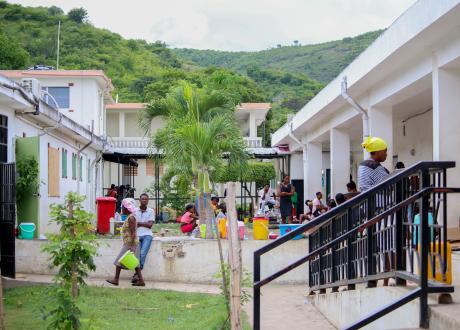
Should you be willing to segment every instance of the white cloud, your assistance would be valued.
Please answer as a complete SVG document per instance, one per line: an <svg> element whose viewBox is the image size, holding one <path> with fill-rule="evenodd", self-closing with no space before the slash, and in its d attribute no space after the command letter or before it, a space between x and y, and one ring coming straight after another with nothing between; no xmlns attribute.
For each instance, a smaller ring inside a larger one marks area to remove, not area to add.
<svg viewBox="0 0 460 330"><path fill-rule="evenodd" d="M291 44L293 40L299 40L302 44L322 42L337 39L387 27L416 0L241 0L132 0L128 2L119 0L108 1L82 0L12 0L11 2L32 6L44 6L57 5L66 11L76 7L85 7L88 11L91 22L96 26L106 28L129 38L141 38L150 41L161 40L174 47L189 47L205 49L240 50L255 50L264 49L279 44Z"/></svg>

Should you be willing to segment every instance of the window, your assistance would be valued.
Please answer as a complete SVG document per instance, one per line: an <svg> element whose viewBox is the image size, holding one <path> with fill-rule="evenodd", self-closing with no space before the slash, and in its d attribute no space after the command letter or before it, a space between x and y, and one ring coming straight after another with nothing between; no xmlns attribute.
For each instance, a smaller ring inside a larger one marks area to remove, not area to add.
<svg viewBox="0 0 460 330"><path fill-rule="evenodd" d="M80 162L79 167L80 167L79 170L79 179L82 183L83 179L83 157L81 156L80 155L79 164Z"/></svg>
<svg viewBox="0 0 460 330"><path fill-rule="evenodd" d="M69 108L70 104L69 99L69 87L45 87L42 89L48 92L48 93L52 95L58 104L58 108L65 108L65 109ZM54 102L49 96L45 94L45 98L44 99L46 103L52 106L56 106Z"/></svg>
<svg viewBox="0 0 460 330"><path fill-rule="evenodd" d="M153 160L151 159L146 159L146 176L153 176L155 175L155 171L154 168L155 164Z"/></svg>
<svg viewBox="0 0 460 330"><path fill-rule="evenodd" d="M0 116L0 163L6 163L8 159L7 151L8 137L8 117L1 115Z"/></svg>
<svg viewBox="0 0 460 330"><path fill-rule="evenodd" d="M75 180L77 179L77 155L73 153L72 154L72 179Z"/></svg>
<svg viewBox="0 0 460 330"><path fill-rule="evenodd" d="M62 178L67 178L67 150L63 148L62 151L62 157L61 161L62 171Z"/></svg>
<svg viewBox="0 0 460 330"><path fill-rule="evenodd" d="M137 176L138 174L138 168L133 166L125 165L123 165L123 175L126 176Z"/></svg>

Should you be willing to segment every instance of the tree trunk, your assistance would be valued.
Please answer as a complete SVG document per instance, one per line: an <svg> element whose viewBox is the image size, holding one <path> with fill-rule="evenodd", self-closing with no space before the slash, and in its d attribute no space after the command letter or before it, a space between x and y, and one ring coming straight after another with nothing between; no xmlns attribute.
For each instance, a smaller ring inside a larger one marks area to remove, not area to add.
<svg viewBox="0 0 460 330"><path fill-rule="evenodd" d="M205 213L206 233L206 238L208 239L212 239L214 238L214 234L213 230L212 230L215 225L212 220L215 219L215 215L213 215L213 210L211 207L211 203L210 194L208 193L206 194L205 205Z"/></svg>
<svg viewBox="0 0 460 330"><path fill-rule="evenodd" d="M199 221L200 227L201 225L206 223L206 218L204 204L204 195L201 191L198 196L198 209ZM201 227L200 228L201 231Z"/></svg>
<svg viewBox="0 0 460 330"><path fill-rule="evenodd" d="M1 273L1 269L0 272L0 330L6 329L4 327L4 317L3 292L3 287Z"/></svg>
<svg viewBox="0 0 460 330"><path fill-rule="evenodd" d="M241 279L242 275L241 258L241 247L238 230L238 222L236 210L235 193L235 183L231 181L228 185L227 194L227 218L229 225L229 231L228 235L229 239L230 289L230 308L231 312L230 317L232 330L238 330L242 328L240 316L241 314Z"/></svg>
<svg viewBox="0 0 460 330"><path fill-rule="evenodd" d="M223 254L222 246L221 241L220 234L217 226L215 226L215 232L217 239L218 247L220 262L222 281L222 288L224 295L227 309L227 313L229 317L230 315L230 304L229 291L227 285L227 274L225 266L225 262Z"/></svg>

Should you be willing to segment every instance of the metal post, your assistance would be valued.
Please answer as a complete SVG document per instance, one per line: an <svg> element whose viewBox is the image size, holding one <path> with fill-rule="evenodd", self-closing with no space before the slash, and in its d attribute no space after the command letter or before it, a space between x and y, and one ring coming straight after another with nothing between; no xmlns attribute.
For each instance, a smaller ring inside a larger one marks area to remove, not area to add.
<svg viewBox="0 0 460 330"><path fill-rule="evenodd" d="M354 254L353 249L353 238L349 236L347 239L347 280L349 281L354 278L354 274L355 274L353 267L353 259L352 259ZM347 211L347 231L350 231L353 227L353 210L350 206ZM355 285L353 284L348 284L347 290L353 290L355 289ZM356 234L352 236L356 237Z"/></svg>
<svg viewBox="0 0 460 330"><path fill-rule="evenodd" d="M253 329L256 330L260 330L260 287L254 287L254 293L253 291L254 296L253 303ZM254 269L253 282L256 283L260 281L260 256L256 251L254 254Z"/></svg>
<svg viewBox="0 0 460 330"><path fill-rule="evenodd" d="M402 209L396 212L395 237L395 248L396 260L395 271L401 271L405 269L406 261L404 247L404 241L406 236L404 231L406 226L403 225L404 218L404 214ZM396 204L397 204L403 201L403 186L405 182L401 181L396 184ZM396 284L401 286L406 285L406 281L398 277L396 279Z"/></svg>
<svg viewBox="0 0 460 330"><path fill-rule="evenodd" d="M428 223L429 201L429 195L425 195L421 198L420 219L420 226L421 238L420 242L421 256L420 285L421 290L420 301L420 318L419 327L429 329L428 310L428 249L430 245L430 236ZM429 186L430 181L429 178L429 173L427 169L423 169L421 177L422 181L422 190Z"/></svg>
<svg viewBox="0 0 460 330"><path fill-rule="evenodd" d="M375 265L373 253L374 251L374 246L373 242L374 238L375 224L367 228L367 272L366 276L375 275ZM375 196L369 196L367 203L367 220L372 219L374 215L375 209ZM368 281L367 287L376 287L377 283L376 281Z"/></svg>

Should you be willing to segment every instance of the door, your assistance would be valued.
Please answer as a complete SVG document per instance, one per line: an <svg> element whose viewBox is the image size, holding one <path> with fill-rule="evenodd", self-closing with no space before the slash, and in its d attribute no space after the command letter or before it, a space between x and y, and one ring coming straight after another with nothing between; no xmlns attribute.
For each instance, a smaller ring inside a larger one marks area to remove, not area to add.
<svg viewBox="0 0 460 330"><path fill-rule="evenodd" d="M299 215L304 213L304 201L305 203L304 195L304 189L303 180L292 180L292 183L297 193L297 213L296 215L299 219Z"/></svg>
<svg viewBox="0 0 460 330"><path fill-rule="evenodd" d="M14 233L15 225L15 163L0 163L0 259L1 275L13 278L15 278L15 237Z"/></svg>

